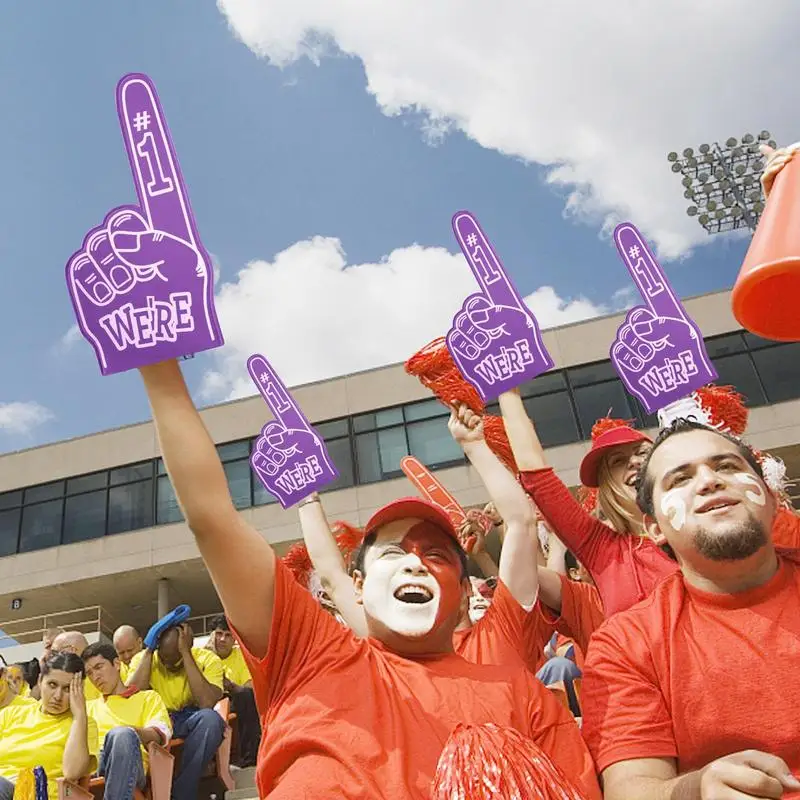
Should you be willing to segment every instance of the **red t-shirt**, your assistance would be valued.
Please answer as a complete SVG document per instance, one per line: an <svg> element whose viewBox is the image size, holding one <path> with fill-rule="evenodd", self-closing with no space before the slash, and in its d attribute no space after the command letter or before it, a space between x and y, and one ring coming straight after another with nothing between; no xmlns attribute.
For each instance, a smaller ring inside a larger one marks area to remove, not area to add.
<svg viewBox="0 0 800 800"><path fill-rule="evenodd" d="M540 603L541 615L547 625L552 625L562 635L573 641L575 645L575 660L578 667L583 670L584 660L590 637L606 620L599 594L596 588L590 584L570 580L566 575L560 575L561 583L561 613L557 617L551 609Z"/></svg>
<svg viewBox="0 0 800 800"><path fill-rule="evenodd" d="M517 602L503 582L498 581L491 604L482 618L468 629L454 632L454 646L457 654L476 664L499 665L515 664L525 667L534 674L544 660L543 649L552 634L553 629L535 609L528 612Z"/></svg>
<svg viewBox="0 0 800 800"><path fill-rule="evenodd" d="M751 748L783 758L795 775L800 774L800 630L800 552L779 551L779 570L767 584L735 595L714 595L690 587L679 573L661 583L647 600L609 620L593 637L587 657L582 688L583 732L600 772L618 761L645 758L677 758L679 774L698 769L718 758Z"/></svg>
<svg viewBox="0 0 800 800"><path fill-rule="evenodd" d="M588 570L600 594L605 612L608 617L631 606L647 597L660 580L678 571L678 565L650 539L616 532L586 512L551 468L519 473L521 483L558 537Z"/></svg>
<svg viewBox="0 0 800 800"><path fill-rule="evenodd" d="M257 780L260 796L274 800L312 798L411 798L428 799L438 760L445 743L457 723L482 724L490 722L515 729L534 740L590 798L600 798L593 765L575 722L542 685L524 670L472 664L454 653L412 659L398 656L373 639L360 639L327 614L280 561L276 558L274 606L268 654L258 660L241 644L250 672L264 732L259 750Z"/></svg>

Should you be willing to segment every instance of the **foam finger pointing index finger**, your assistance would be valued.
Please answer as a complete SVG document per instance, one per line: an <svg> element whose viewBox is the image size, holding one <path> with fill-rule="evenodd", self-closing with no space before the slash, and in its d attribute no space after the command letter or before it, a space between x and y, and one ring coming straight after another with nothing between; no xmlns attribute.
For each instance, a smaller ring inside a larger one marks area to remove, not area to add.
<svg viewBox="0 0 800 800"><path fill-rule="evenodd" d="M117 110L140 204L154 230L168 232L192 244L196 244L188 199L174 148L172 144L164 115L154 85L146 75L130 74L122 78L117 87Z"/></svg>
<svg viewBox="0 0 800 800"><path fill-rule="evenodd" d="M619 253L638 289L644 301L656 316L683 319L687 319L680 301L673 291L665 274L653 255L637 228L631 223L626 222L618 225L614 232L614 240Z"/></svg>
<svg viewBox="0 0 800 800"><path fill-rule="evenodd" d="M277 374L263 355L255 354L248 359L247 365L249 374L275 417L286 429L303 430L311 430L309 423Z"/></svg>
<svg viewBox="0 0 800 800"><path fill-rule="evenodd" d="M474 216L469 211L460 211L453 216L452 224L455 235L461 249L466 258L475 277L482 290L494 305L523 309L522 301L507 275L498 257Z"/></svg>

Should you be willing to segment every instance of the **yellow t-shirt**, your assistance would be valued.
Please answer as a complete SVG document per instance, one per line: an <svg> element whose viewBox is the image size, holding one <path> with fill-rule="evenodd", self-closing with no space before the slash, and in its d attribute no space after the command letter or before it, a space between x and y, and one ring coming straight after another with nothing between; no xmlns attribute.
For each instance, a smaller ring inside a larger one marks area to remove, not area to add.
<svg viewBox="0 0 800 800"><path fill-rule="evenodd" d="M12 700L7 707L17 706L32 705L36 705L39 703L35 699L27 696L17 695Z"/></svg>
<svg viewBox="0 0 800 800"><path fill-rule="evenodd" d="M235 646L229 656L222 661L225 676L232 682L241 686L253 680L247 666L240 648Z"/></svg>
<svg viewBox="0 0 800 800"><path fill-rule="evenodd" d="M84 695L87 703L102 697L102 693L91 682L87 676L84 681Z"/></svg>
<svg viewBox="0 0 800 800"><path fill-rule="evenodd" d="M128 677L131 673L130 667L120 660L119 664L120 676L123 683L127 684Z"/></svg>
<svg viewBox="0 0 800 800"><path fill-rule="evenodd" d="M164 739L161 744L168 742L172 734L172 727L170 717L165 705L159 694L154 691L137 691L130 696L112 695L105 698L102 697L87 704L88 714L96 721L101 751L107 733L114 727L155 728L162 732ZM146 749L141 747L145 772L148 768L148 759Z"/></svg>
<svg viewBox="0 0 800 800"><path fill-rule="evenodd" d="M20 704L13 704L0 711L0 776L15 782L21 769L43 767L48 777L48 797L52 800L57 800L58 794L56 780L63 776L63 753L73 720L71 712L56 716L48 714L43 711L39 702L28 703L23 700ZM89 716L88 721L88 747L92 760L90 772L97 771L98 737L96 722Z"/></svg>
<svg viewBox="0 0 800 800"><path fill-rule="evenodd" d="M160 662L157 652L153 654L150 682L151 689L159 693L169 712L177 711L194 704L194 700L191 691L185 669L174 672L167 670ZM192 648L191 652L195 662L203 675L208 682L222 690L224 671L222 661L213 652L199 648ZM144 656L144 651L134 655L129 668L132 675L135 671Z"/></svg>

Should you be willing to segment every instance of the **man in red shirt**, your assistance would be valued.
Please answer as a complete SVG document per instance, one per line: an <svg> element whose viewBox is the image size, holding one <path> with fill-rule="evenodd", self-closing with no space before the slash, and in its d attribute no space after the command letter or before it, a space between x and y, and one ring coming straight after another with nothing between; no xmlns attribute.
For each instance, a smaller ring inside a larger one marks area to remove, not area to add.
<svg viewBox="0 0 800 800"><path fill-rule="evenodd" d="M261 535L236 511L215 446L192 402L176 361L141 368L164 458L178 500L246 657L264 729L257 772L260 796L275 799L312 797L429 798L441 750L459 723L476 726L490 724L517 731L536 743L591 800L600 797L591 759L572 718L526 670L469 663L453 652L453 632L468 601L469 584L465 556L449 518L441 509L417 499L395 501L377 512L368 523L355 581L357 598L365 610L368 638L359 638L329 615L298 582Z"/></svg>
<svg viewBox="0 0 800 800"><path fill-rule="evenodd" d="M680 572L663 580L646 600L612 617L593 637L586 659L583 686L584 733L603 779L606 800L660 800L800 797L800 749L800 683L795 679L800 666L800 553L774 550L770 534L777 507L750 447L724 433L681 419L660 434L640 472L637 499L653 539L670 544L680 564Z"/></svg>

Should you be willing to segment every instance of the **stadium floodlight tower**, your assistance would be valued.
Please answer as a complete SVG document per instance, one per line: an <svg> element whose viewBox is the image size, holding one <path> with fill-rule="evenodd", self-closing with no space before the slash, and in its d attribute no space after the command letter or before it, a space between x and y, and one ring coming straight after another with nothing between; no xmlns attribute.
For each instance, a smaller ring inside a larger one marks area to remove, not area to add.
<svg viewBox="0 0 800 800"><path fill-rule="evenodd" d="M764 159L759 150L760 143L776 147L769 131L764 130L756 137L748 133L738 139L731 137L725 143L701 144L696 151L687 147L680 156L677 152L670 152L667 157L673 172L681 175L685 198L690 202L686 210L687 216L696 217L701 226L711 235L746 227L754 233L764 205L759 178L764 165Z"/></svg>

